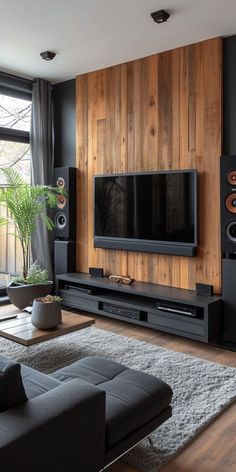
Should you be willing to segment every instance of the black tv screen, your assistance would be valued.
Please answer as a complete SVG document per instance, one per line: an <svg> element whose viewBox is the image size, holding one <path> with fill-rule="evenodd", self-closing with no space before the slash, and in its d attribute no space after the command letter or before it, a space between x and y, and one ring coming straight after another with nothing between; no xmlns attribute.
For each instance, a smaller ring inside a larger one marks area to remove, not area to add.
<svg viewBox="0 0 236 472"><path fill-rule="evenodd" d="M113 248L149 252L192 256L196 254L197 238L197 195L197 174L195 170L157 172L141 174L123 174L94 176L94 204L95 212L94 225L95 229L94 236L94 243L95 247Z"/></svg>

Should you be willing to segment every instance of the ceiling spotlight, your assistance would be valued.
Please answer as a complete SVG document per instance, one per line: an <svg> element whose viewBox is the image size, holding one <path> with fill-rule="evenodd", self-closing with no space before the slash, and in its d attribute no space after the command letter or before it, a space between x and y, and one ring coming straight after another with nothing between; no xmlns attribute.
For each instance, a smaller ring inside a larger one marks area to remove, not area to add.
<svg viewBox="0 0 236 472"><path fill-rule="evenodd" d="M49 51L45 51L39 54L41 55L39 56L43 57L41 58L47 61L49 61L53 60L56 55L56 53Z"/></svg>
<svg viewBox="0 0 236 472"><path fill-rule="evenodd" d="M170 15L167 11L163 10L161 10L151 13L151 17L153 18L154 22L159 23L161 23L166 22Z"/></svg>

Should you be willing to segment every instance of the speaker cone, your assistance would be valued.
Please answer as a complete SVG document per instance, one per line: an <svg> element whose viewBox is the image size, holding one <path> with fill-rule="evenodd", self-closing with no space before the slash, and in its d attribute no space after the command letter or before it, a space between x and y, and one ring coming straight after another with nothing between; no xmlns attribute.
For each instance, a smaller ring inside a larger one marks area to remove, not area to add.
<svg viewBox="0 0 236 472"><path fill-rule="evenodd" d="M226 234L229 240L233 242L236 242L236 221L231 221L226 227Z"/></svg>
<svg viewBox="0 0 236 472"><path fill-rule="evenodd" d="M60 212L58 213L57 213L54 220L55 222L55 226L59 229L61 230L65 228L67 220L66 219L66 215L64 213Z"/></svg>
<svg viewBox="0 0 236 472"><path fill-rule="evenodd" d="M67 203L66 197L63 195L57 195L57 208L62 209L66 206L66 201Z"/></svg>
<svg viewBox="0 0 236 472"><path fill-rule="evenodd" d="M226 199L226 207L228 211L232 213L236 213L236 193L231 193L233 194L228 195Z"/></svg>
<svg viewBox="0 0 236 472"><path fill-rule="evenodd" d="M58 177L56 182L56 186L62 188L66 187L65 186L65 181L63 177Z"/></svg>
<svg viewBox="0 0 236 472"><path fill-rule="evenodd" d="M229 184L234 185L236 185L236 170L233 170L229 172L226 177Z"/></svg>

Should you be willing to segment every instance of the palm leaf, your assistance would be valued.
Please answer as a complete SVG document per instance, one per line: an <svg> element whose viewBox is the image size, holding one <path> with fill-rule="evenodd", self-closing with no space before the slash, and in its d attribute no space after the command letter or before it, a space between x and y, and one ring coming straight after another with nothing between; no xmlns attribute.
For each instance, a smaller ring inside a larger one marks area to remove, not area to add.
<svg viewBox="0 0 236 472"><path fill-rule="evenodd" d="M6 180L6 187L0 190L0 205L8 208L8 218L0 218L0 224L2 225L10 221L15 224L16 232L21 244L25 268L24 267L24 272L28 272L28 257L32 234L36 227L39 219L42 219L48 230L52 230L54 226L53 222L47 214L47 208L54 208L57 204L57 194L66 194L59 188L39 185L33 186L25 182L18 172L11 168L5 168L0 170L4 175Z"/></svg>

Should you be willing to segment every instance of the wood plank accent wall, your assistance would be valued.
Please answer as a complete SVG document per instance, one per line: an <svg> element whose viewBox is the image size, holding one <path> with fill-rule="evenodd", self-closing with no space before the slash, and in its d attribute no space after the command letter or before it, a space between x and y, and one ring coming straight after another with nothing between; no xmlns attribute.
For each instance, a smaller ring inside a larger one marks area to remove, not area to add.
<svg viewBox="0 0 236 472"><path fill-rule="evenodd" d="M83 75L77 77L77 158L78 176L77 261L77 271L88 272L88 266L103 267L107 274L114 273L128 274L138 280L185 288L195 289L195 282L214 284L215 294L221 291L220 255L219 182L219 157L221 153L221 89L222 43L220 37ZM93 175L104 173L129 172L197 168L199 177L198 182L198 255L194 258L100 249L95 249L93 245Z"/></svg>

